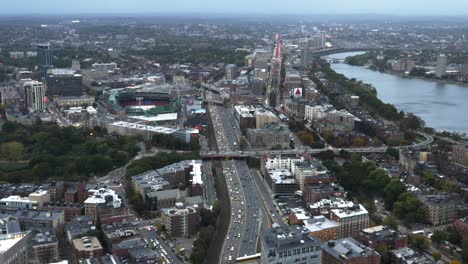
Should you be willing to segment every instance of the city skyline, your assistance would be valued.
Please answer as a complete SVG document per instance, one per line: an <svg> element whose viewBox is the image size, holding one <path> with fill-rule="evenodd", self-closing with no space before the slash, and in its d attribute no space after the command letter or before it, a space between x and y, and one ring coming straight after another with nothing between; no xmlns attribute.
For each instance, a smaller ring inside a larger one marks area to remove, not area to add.
<svg viewBox="0 0 468 264"><path fill-rule="evenodd" d="M415 0L410 2L399 0L384 3L370 0L355 0L351 2L342 0L330 0L325 3L303 0L289 0L287 6L278 1L275 5L272 1L261 0L253 2L245 0L241 0L234 2L226 2L221 5L216 0L202 0L198 1L188 0L180 0L176 3L171 1L153 0L140 0L136 6L134 1L126 0L102 0L97 3L91 0L71 1L45 0L40 2L29 0L18 1L3 3L0 14L84 14L143 13L161 13L165 14L184 13L214 14L218 13L241 14L365 14L412 15L441 15L440 10L444 10L442 15L447 16L465 15L468 11L468 2L461 0L451 0L442 2L433 0Z"/></svg>

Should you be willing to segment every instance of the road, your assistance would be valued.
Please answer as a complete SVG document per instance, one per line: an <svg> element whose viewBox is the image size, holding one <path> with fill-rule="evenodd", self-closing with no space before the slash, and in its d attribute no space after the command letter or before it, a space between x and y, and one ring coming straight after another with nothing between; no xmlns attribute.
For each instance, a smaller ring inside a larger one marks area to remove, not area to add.
<svg viewBox="0 0 468 264"><path fill-rule="evenodd" d="M223 245L219 263L235 263L238 257L246 256L256 254L258 246L261 228L268 228L269 222L267 211L261 201L260 196L253 182L253 178L246 162L242 161L226 160L221 163L224 179L225 179L230 199L231 211L229 226ZM227 153L232 152L238 153L241 135L239 125L236 123L232 113L222 106L212 104L208 106L218 151ZM218 100L220 99L218 94L206 92L206 98L209 100Z"/></svg>
<svg viewBox="0 0 468 264"><path fill-rule="evenodd" d="M204 186L204 192L205 208L210 208L214 203L217 199L217 196L216 191L214 187L214 183L213 178L211 167L212 167L212 162L210 161L203 161L202 166Z"/></svg>
<svg viewBox="0 0 468 264"><path fill-rule="evenodd" d="M258 170L252 170L251 173L253 176L254 183L257 190L260 195L261 200L263 204L266 209L266 212L268 216L269 224L275 223L283 226L284 222L281 213L281 211L275 201L274 196L272 192L265 179L263 178Z"/></svg>
<svg viewBox="0 0 468 264"><path fill-rule="evenodd" d="M209 151L201 152L200 154L202 158L245 158L251 156L259 156L267 154L276 155L300 154L305 152L309 154L317 154L323 151L331 150L338 154L342 150L352 153L384 153L387 151L387 147L378 147L356 148L341 148L327 147L319 149L313 149L309 147L304 147L302 148L291 149L283 150L254 150L234 151L230 150L218 151ZM415 149L424 147L432 143L434 140L433 136L422 133L419 133L420 135L425 137L425 140L423 142L417 143L411 145L396 147L396 149L405 148L413 148Z"/></svg>

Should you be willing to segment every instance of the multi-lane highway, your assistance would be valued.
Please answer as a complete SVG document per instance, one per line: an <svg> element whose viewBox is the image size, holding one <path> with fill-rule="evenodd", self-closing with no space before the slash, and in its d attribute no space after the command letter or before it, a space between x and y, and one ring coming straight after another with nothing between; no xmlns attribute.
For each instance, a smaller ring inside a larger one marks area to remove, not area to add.
<svg viewBox="0 0 468 264"><path fill-rule="evenodd" d="M231 211L228 231L224 241L221 254L220 263L235 263L237 258L252 255L257 253L260 231L262 227L265 228L269 225L268 213L264 206L256 188L251 174L246 161L241 161L227 160L222 162L223 173L226 183L230 200ZM224 106L214 105L209 105L208 107L213 126L218 152L234 152L238 153L241 135L239 126L235 121L233 115ZM207 93L206 97L210 100L219 100L219 94Z"/></svg>

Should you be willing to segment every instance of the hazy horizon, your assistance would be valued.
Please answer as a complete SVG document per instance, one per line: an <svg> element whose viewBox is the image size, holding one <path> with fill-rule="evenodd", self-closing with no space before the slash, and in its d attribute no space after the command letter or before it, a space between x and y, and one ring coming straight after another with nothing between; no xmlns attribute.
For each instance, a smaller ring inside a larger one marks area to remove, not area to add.
<svg viewBox="0 0 468 264"><path fill-rule="evenodd" d="M6 2L1 4L0 14L4 15L39 14L62 15L81 14L246 14L262 14L266 15L281 14L318 15L352 15L365 14L439 16L462 16L468 14L468 0L449 0L445 1L427 0L396 0L383 2L372 0L329 0L325 3L311 0L292 0L278 1L258 0L254 1L248 0L227 1L221 4L216 0L176 0L172 1L162 0L73 0L18 0L14 2Z"/></svg>

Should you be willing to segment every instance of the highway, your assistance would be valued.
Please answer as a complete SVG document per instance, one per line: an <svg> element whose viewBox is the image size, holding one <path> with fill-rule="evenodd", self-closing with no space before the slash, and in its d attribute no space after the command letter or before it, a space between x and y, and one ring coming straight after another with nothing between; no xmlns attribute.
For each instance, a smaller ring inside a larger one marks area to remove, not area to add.
<svg viewBox="0 0 468 264"><path fill-rule="evenodd" d="M222 162L223 174L226 181L230 202L231 212L229 226L227 234L223 243L221 255L219 263L235 263L238 257L253 255L257 253L259 239L261 228L268 228L269 224L268 214L261 200L249 168L246 161L236 160L226 160ZM208 107L213 126L217 147L219 152L230 153L239 153L239 143L241 135L239 126L235 120L232 113L223 106L210 104ZM219 100L219 95L214 93L207 93L207 100Z"/></svg>

